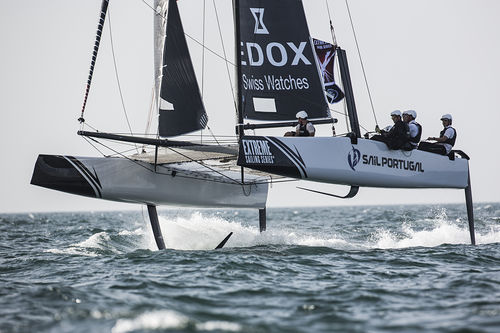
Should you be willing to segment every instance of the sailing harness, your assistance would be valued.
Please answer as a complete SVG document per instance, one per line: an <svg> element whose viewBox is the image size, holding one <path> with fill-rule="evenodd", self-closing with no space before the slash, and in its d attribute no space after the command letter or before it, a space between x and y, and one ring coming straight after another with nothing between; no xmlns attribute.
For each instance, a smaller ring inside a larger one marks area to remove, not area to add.
<svg viewBox="0 0 500 333"><path fill-rule="evenodd" d="M414 121L413 121L408 124L414 124L417 128L417 134L415 137L411 137L411 134L409 140L409 141L412 146L415 147L418 145L421 139L422 131L422 126L418 123Z"/></svg>
<svg viewBox="0 0 500 333"><path fill-rule="evenodd" d="M455 129L453 127L449 126L445 128L440 132L440 138L444 137L444 135L447 129L452 129L454 134L453 135L452 137L440 143L450 144L453 147L455 143L457 135L457 133Z"/></svg>
<svg viewBox="0 0 500 333"><path fill-rule="evenodd" d="M308 122L304 124L299 124L299 135L297 136L310 136L310 132L307 129L307 125L310 123Z"/></svg>

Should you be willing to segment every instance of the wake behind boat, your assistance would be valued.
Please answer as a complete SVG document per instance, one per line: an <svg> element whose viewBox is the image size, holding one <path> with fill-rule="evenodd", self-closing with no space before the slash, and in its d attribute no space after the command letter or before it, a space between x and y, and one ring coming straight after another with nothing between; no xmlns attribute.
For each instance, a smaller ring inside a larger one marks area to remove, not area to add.
<svg viewBox="0 0 500 333"><path fill-rule="evenodd" d="M236 86L237 141L231 144L207 143L166 139L204 129L209 121L198 86L176 1L156 0L154 8L155 32L155 96L152 108L158 116L157 130L154 137L128 136L102 132L80 130L78 134L95 141L107 139L151 147L155 150L126 156L83 157L40 155L36 163L32 184L76 194L116 201L146 204L159 249L165 248L156 213L156 205L183 205L203 207L259 208L260 231L266 228L265 210L269 183L281 177L344 185L352 187L345 198L353 197L360 187L403 188L450 188L465 189L471 242L475 244L468 157L464 152L456 151L444 156L422 151L389 150L384 143L362 138L352 88L346 52L337 45L311 39L306 18L301 0L286 0L267 2L256 0L237 0L233 1L235 30ZM314 124L337 123L331 116L331 104L345 102L348 133L340 136L307 138L246 135L245 130L290 126L297 112L305 109ZM80 122L85 126L84 113L109 0L103 0L98 30ZM337 58L341 81L334 81L332 66Z"/></svg>

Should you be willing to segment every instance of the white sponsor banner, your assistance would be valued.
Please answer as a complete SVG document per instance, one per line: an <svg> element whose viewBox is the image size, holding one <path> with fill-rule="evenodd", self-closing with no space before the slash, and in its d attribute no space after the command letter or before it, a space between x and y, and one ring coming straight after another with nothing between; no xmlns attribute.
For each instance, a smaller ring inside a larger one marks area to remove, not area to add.
<svg viewBox="0 0 500 333"><path fill-rule="evenodd" d="M275 99L273 98L267 98L253 97L254 108L256 112L277 112L276 107Z"/></svg>

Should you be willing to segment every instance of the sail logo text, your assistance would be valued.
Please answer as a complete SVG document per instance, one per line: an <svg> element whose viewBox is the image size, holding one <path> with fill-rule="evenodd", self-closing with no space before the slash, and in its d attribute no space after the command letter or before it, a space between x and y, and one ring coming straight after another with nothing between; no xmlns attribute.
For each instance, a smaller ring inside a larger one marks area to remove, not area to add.
<svg viewBox="0 0 500 333"><path fill-rule="evenodd" d="M423 169L422 162L418 162L399 159L385 157L381 157L372 155L368 155L364 154L362 157L363 164L377 166L386 167L394 169L408 170L412 171L423 172L426 171Z"/></svg>
<svg viewBox="0 0 500 333"><path fill-rule="evenodd" d="M270 152L269 142L265 140L242 140L242 145L245 156L246 163L253 164L274 164L274 155Z"/></svg>
<svg viewBox="0 0 500 333"><path fill-rule="evenodd" d="M269 42L264 48L259 44L252 42L241 43L242 52L241 53L242 57L241 64L245 66L247 65L254 66L262 66L265 60L275 67L282 67L288 64L290 59L292 59L290 65L293 66L297 66L301 62L307 65L311 65L311 61L303 54L308 42L300 42L298 46L293 42L288 42L284 44L277 42ZM292 54L288 55L291 50Z"/></svg>
<svg viewBox="0 0 500 333"><path fill-rule="evenodd" d="M309 83L308 78L304 77L294 77L291 75L286 76L264 75L263 78L254 78L253 75L250 79L246 74L242 74L242 85L245 90L264 91L264 90L273 91L308 90L310 86Z"/></svg>

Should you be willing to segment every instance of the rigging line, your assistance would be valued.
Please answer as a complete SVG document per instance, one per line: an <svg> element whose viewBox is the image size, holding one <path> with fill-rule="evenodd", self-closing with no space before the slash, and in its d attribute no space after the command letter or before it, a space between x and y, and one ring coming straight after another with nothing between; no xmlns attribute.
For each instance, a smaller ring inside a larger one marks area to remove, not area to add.
<svg viewBox="0 0 500 333"><path fill-rule="evenodd" d="M121 153L126 154L124 153L128 153L134 150L136 148L130 148L132 149L128 149L121 152ZM111 155L107 155L107 157L117 156L115 155L117 154L109 154Z"/></svg>
<svg viewBox="0 0 500 333"><path fill-rule="evenodd" d="M234 67L236 67L237 66L226 58L220 55L214 51L204 45L196 39L188 34L186 32L185 34L186 36L193 41L198 44L209 52L218 57Z"/></svg>
<svg viewBox="0 0 500 333"><path fill-rule="evenodd" d="M127 151L119 152L118 152L103 144L94 138L84 137L85 140L95 149L101 154L105 157L122 156L123 156L123 153L129 152L135 149L136 148L125 150ZM106 154L104 153L91 142L89 140L93 141L98 144L103 145L101 146L105 147L113 152L113 154Z"/></svg>
<svg viewBox="0 0 500 333"><path fill-rule="evenodd" d="M205 62L205 50L206 49L202 48L202 57L201 86L201 97L203 101L204 99L204 86L205 72L204 68ZM203 30L202 39L203 45L205 45L205 39L206 21L205 23L206 15L206 0L203 0L203 25L202 32ZM201 129L200 132L200 140L202 143L203 139L203 129Z"/></svg>
<svg viewBox="0 0 500 333"><path fill-rule="evenodd" d="M331 108L329 108L330 111L341 115L345 115L345 113L341 111L336 110Z"/></svg>
<svg viewBox="0 0 500 333"><path fill-rule="evenodd" d="M345 118L346 126L347 130L350 132L353 130L350 128L349 115L348 117L347 103L344 102L343 105L344 112L343 113ZM340 73L339 74L340 76Z"/></svg>
<svg viewBox="0 0 500 333"><path fill-rule="evenodd" d="M345 0L346 5L354 37L357 50L361 65L365 83L367 90L372 110L373 115L377 126L378 124L377 118L376 116L373 102L372 98L367 79L367 77L364 66L357 38L352 18L351 13L348 2L348 0Z"/></svg>
<svg viewBox="0 0 500 333"><path fill-rule="evenodd" d="M178 154L190 160L191 161L196 163L208 169L213 172L218 174L223 177L227 178L237 184L242 184L242 183L226 175L225 175L218 171L204 164L199 161L193 159L186 155L181 153L181 152L175 150L174 148L170 147L169 148L169 149Z"/></svg>
<svg viewBox="0 0 500 333"><path fill-rule="evenodd" d="M216 17L219 34L223 51L224 55L224 59L226 60L226 69L228 77L230 84L232 96L235 108L236 113L238 108L233 86L232 82L228 65L227 57L226 53L222 34L216 4L215 0L213 0L213 3Z"/></svg>
<svg viewBox="0 0 500 333"><path fill-rule="evenodd" d="M365 127L360 124L358 124L361 128L367 132L371 132L365 128Z"/></svg>
<svg viewBox="0 0 500 333"><path fill-rule="evenodd" d="M110 36L111 48L113 60L114 67L115 71L115 75L117 82L119 92L122 106L126 120L130 133L132 136L132 131L128 116L125 105L122 91L118 73L116 58L114 49L114 45L112 32L111 13L112 12L109 12L108 17L108 21Z"/></svg>
<svg viewBox="0 0 500 333"><path fill-rule="evenodd" d="M131 161L132 162L144 168L149 171L153 171L141 164L137 161L130 158L126 156L121 152L119 152L93 138L84 137L84 141L85 140L95 149L102 155L105 157L116 156L120 156ZM233 181L238 185L251 185L266 184L273 183L273 180L269 181L255 181L250 184L243 184L227 176L223 175ZM106 155L90 141L92 141L105 147L115 153L112 155ZM277 183L297 181L297 179L284 179L280 180L275 180L274 183ZM190 179L200 179L197 177L193 177L178 175L180 177ZM224 182L211 179L206 180L209 181L224 183ZM156 172L163 175L170 175L165 173ZM246 194L244 188L243 189L245 196ZM219 172L215 171L214 172L221 174ZM201 165L203 166L209 168L205 165ZM192 160L195 162L197 161Z"/></svg>
<svg viewBox="0 0 500 333"><path fill-rule="evenodd" d="M154 107L155 101L155 88L153 83L153 85L151 95L151 101L147 119L145 131L145 134L148 135L149 133L152 121Z"/></svg>
<svg viewBox="0 0 500 333"><path fill-rule="evenodd" d="M198 40L186 33L184 33L186 37L187 37L205 49L209 52L223 60L228 63L234 67L236 67L237 66L226 58L218 54L218 53L207 47L201 42L198 41ZM150 8L155 14L160 16L166 19L165 17L158 12L149 4L144 0L141 0L144 4Z"/></svg>
<svg viewBox="0 0 500 333"><path fill-rule="evenodd" d="M152 91L151 96L151 101L148 113L146 124L145 132L145 136L148 136L150 131L151 123L152 123L154 110L156 103L155 83L153 83ZM147 145L143 145L142 148L143 151Z"/></svg>
<svg viewBox="0 0 500 333"><path fill-rule="evenodd" d="M329 19L330 29L332 35L332 39L333 45L335 45L336 47L337 43L336 36L332 21L332 20L328 3L328 0L325 0L326 5Z"/></svg>
<svg viewBox="0 0 500 333"><path fill-rule="evenodd" d="M221 145L220 144L216 137L209 126L208 125L207 123L207 128L215 141L217 144L217 145Z"/></svg>
<svg viewBox="0 0 500 333"><path fill-rule="evenodd" d="M270 185L282 183L293 182L299 181L299 179L288 179L274 180L271 178L272 179L260 182L255 182L251 184L255 184L257 185L262 184L272 184Z"/></svg>
<svg viewBox="0 0 500 333"><path fill-rule="evenodd" d="M245 185L243 182L241 185L243 194L247 197L251 195L252 189L252 184L250 184L248 194L247 193L245 189Z"/></svg>
<svg viewBox="0 0 500 333"><path fill-rule="evenodd" d="M115 153L115 155L118 155L126 159L151 172L153 172L162 175L171 175L171 174L155 171L151 169L140 163L136 160L130 158L126 156L122 153L106 145L99 141L92 138L87 138L101 145L106 148ZM176 177L184 178L189 179L201 180L200 177L186 176L177 174ZM205 178L202 180L206 181L210 181L220 183L228 183L223 181L214 179L208 179ZM235 182L235 185L241 185L241 183L236 180L226 176L228 178L232 181ZM168 170L178 171L173 168L169 169L161 165L157 166L160 167L167 169ZM186 171L195 174L200 172L193 171L195 172ZM103 154L104 158L108 156ZM147 163L149 162L145 162L143 163Z"/></svg>
<svg viewBox="0 0 500 333"><path fill-rule="evenodd" d="M201 90L202 100L204 96L204 78L205 70L204 72L205 58L205 50L206 49L202 48L202 70L201 75L202 73L201 84ZM206 12L205 8L206 6L206 0L203 0L203 15L202 42L204 46L205 44L205 36L206 28L205 24Z"/></svg>
<svg viewBox="0 0 500 333"><path fill-rule="evenodd" d="M89 127L97 132L98 132L97 128L94 127L87 122L86 122L83 124L82 125L85 125ZM83 128L84 126L81 127Z"/></svg>
<svg viewBox="0 0 500 333"><path fill-rule="evenodd" d="M347 104L344 97L344 102L342 103L344 112L337 112L340 114L344 115L346 127L347 131L351 132L350 124L348 116L347 105ZM340 66L336 66L337 76L337 77L342 78L340 71ZM341 78L342 87L342 91L343 89L345 91L344 83ZM337 61L338 63L338 58Z"/></svg>
<svg viewBox="0 0 500 333"><path fill-rule="evenodd" d="M105 154L91 142L90 141L90 140L95 142L98 143L100 143L95 140L96 139L85 137L82 138L101 154L105 157L107 157L107 155Z"/></svg>
<svg viewBox="0 0 500 333"><path fill-rule="evenodd" d="M327 9L329 19L330 29L333 44L336 48L337 44L336 36L333 24L330 10L328 2L328 0L325 0L325 2ZM347 110L345 102L344 104L344 112L334 111L345 116L346 126L348 130L349 132L350 130L350 126L349 124ZM341 77L339 69L337 65L337 77Z"/></svg>
<svg viewBox="0 0 500 333"><path fill-rule="evenodd" d="M194 162L208 169L213 172L218 174L223 177L227 178L237 184L241 183L232 178L221 173L216 170L213 169L202 163L200 163L204 160L196 160L170 147L169 149L170 149L174 152L182 156L188 160L192 162ZM92 138L88 138L91 140L101 145L114 152L116 154L114 155L119 155L125 158L129 159L129 158L123 155L123 152L119 152L106 145L103 144L103 143ZM103 156L107 156L100 151L96 148ZM127 152L132 150L134 149L130 149L125 152Z"/></svg>

